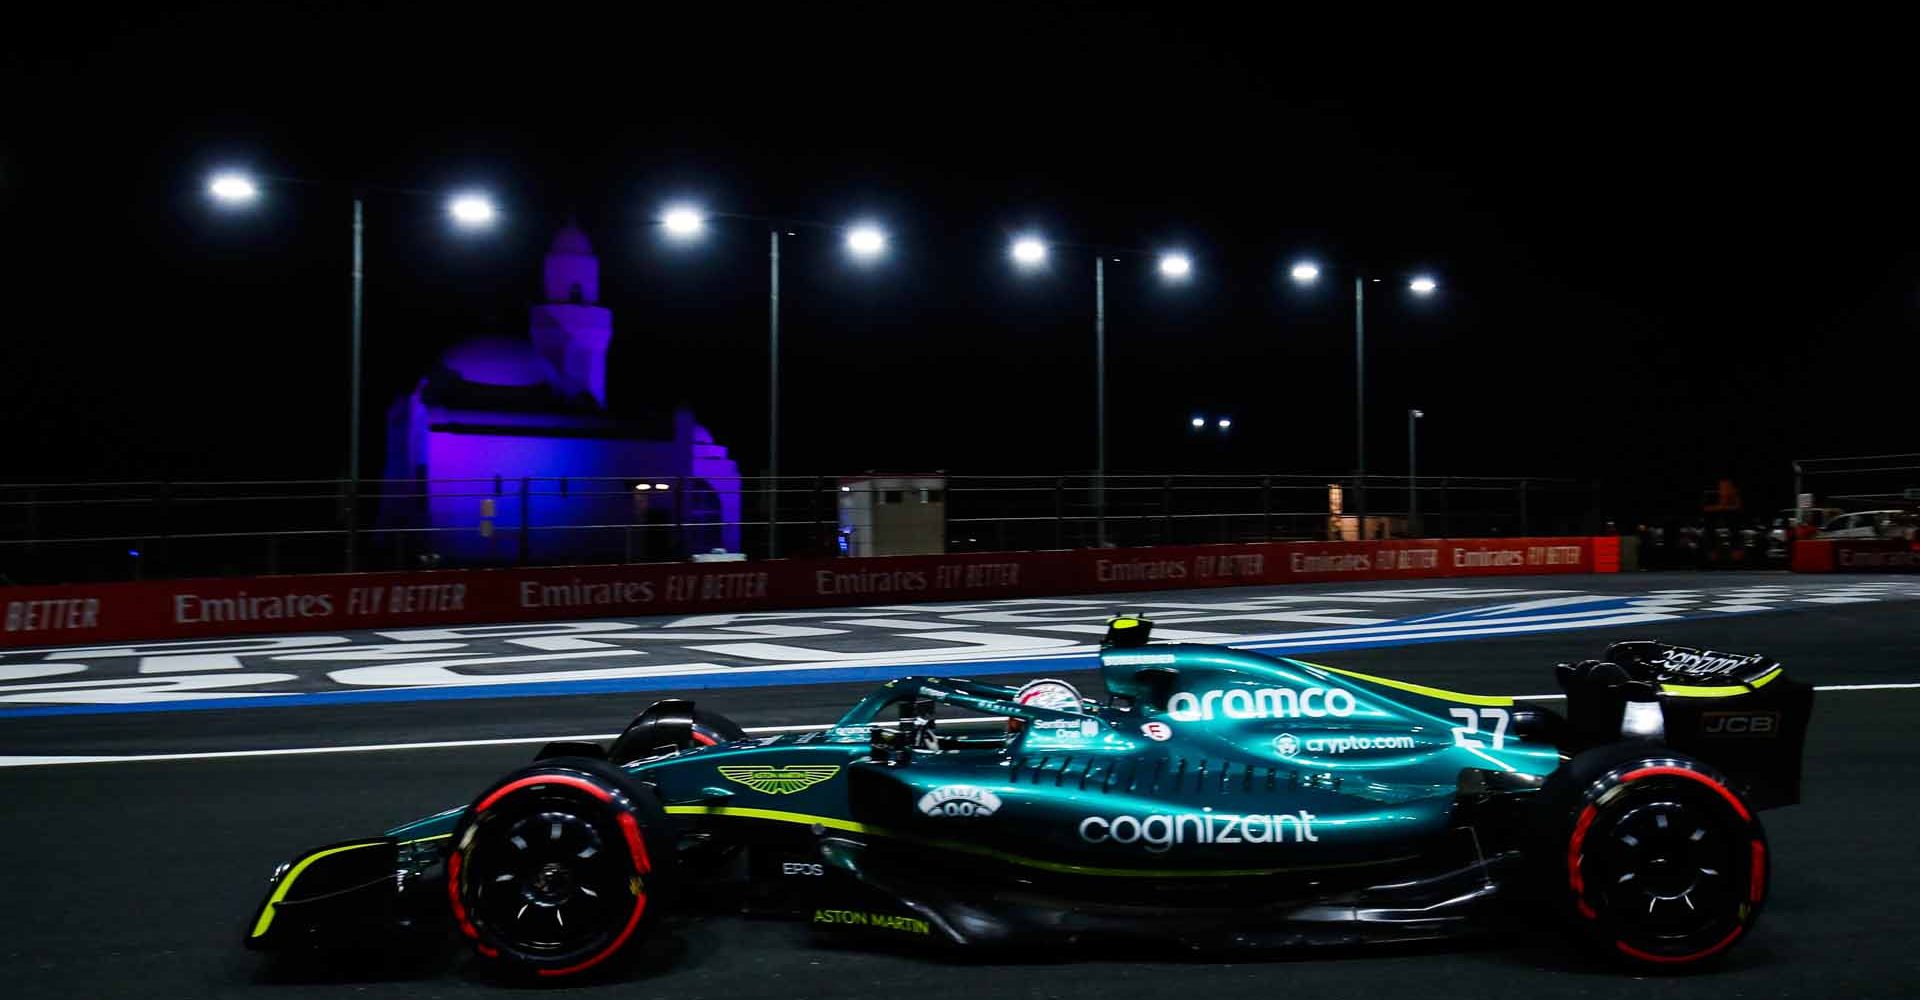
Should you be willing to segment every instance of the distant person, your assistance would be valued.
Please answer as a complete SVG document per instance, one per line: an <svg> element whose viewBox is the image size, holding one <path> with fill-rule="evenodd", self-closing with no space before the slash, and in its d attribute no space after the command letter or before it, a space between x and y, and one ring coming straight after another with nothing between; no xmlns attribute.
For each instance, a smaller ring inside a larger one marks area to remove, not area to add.
<svg viewBox="0 0 1920 1000"><path fill-rule="evenodd" d="M1664 569L1669 556L1666 547L1666 534L1664 526L1656 521L1644 526L1645 540L1642 561L1642 565L1652 569Z"/></svg>

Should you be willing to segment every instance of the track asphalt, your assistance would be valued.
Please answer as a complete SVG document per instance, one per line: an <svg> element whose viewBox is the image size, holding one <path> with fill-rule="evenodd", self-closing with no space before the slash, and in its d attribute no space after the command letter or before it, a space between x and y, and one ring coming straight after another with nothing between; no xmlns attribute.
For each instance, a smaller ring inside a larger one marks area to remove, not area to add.
<svg viewBox="0 0 1920 1000"><path fill-rule="evenodd" d="M457 959L374 974L270 964L238 947L241 929L273 866L298 848L366 833L464 800L493 777L530 759L534 746L515 744L179 760L43 764L28 759L507 739L614 732L650 700L678 693L754 727L829 722L874 682L765 671L769 685L746 687L687 676L685 686L564 694L534 685L514 696L226 707L0 718L0 764L0 818L0 951L7 997L434 997L504 995L512 990L471 978ZM1805 804L1765 814L1777 871L1767 914L1723 969L1704 975L1644 981L1578 957L1553 932L1464 947L1324 954L1225 964L1159 956L1092 955L1076 960L968 963L818 946L800 925L729 918L687 926L661 945L658 971L567 991L606 997L771 998L905 994L923 998L1248 996L1707 997L1910 997L1920 995L1920 877L1911 816L1920 786L1920 688L1823 691L1806 750ZM1323 662L1465 690L1517 695L1553 693L1552 663L1594 655L1611 640L1642 637L1778 656L1795 676L1818 685L1920 684L1920 579L1850 577L1801 578L1755 573L1515 578L1502 586L1608 595L1699 594L1633 623L1315 651ZM1268 596L1367 595L1361 587L1158 593L1151 600L1200 604ZM1061 675L1093 691L1098 687L1070 656L1004 667L1006 676ZM1760 587L1751 611L1710 611L1723 592ZM1495 597L1419 607L1422 616L1536 598ZM1267 622L1257 634L1366 626ZM1089 617L1138 603L1101 597ZM892 672L943 673L924 660ZM1357 614L1405 620L1410 610ZM1875 594L1852 600L1813 601L1834 594Z"/></svg>

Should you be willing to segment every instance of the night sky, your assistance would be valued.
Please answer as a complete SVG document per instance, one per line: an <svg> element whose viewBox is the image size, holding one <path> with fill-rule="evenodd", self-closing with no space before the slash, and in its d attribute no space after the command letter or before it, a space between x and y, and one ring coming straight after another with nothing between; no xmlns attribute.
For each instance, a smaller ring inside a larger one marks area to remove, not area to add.
<svg viewBox="0 0 1920 1000"><path fill-rule="evenodd" d="M348 328L348 185L491 191L506 217L492 234L455 233L437 197L369 193L366 468L379 470L378 415L450 344L481 333L523 334L547 239L573 213L595 242L616 330L609 383L616 410L688 402L749 471L765 464L765 226L722 222L697 246L667 244L653 220L668 201L821 222L878 219L893 241L881 264L850 267L835 232L804 230L786 243L782 470L1053 473L1093 465L1091 251L1057 249L1048 274L1022 275L1007 262L1009 236L1032 229L1060 241L1191 252L1195 279L1169 288L1143 255L1109 265L1111 466L1119 471L1341 472L1352 466L1351 271L1380 275L1369 299L1370 467L1404 472L1406 408L1422 407L1421 471L1596 480L1621 518L1685 510L1725 475L1761 510L1787 502L1790 458L1911 450L1919 279L1908 63L1862 24L1826 40L1818 26L1508 18L1400 20L1387 8L1349 16L1220 6L818 5L293 5L252 3L38 15L0 37L7 127L0 134L0 228L7 258L0 394L8 481L338 476L343 470ZM333 185L274 185L253 213L217 212L202 193L207 171L231 164ZM1287 281L1287 265L1309 255L1329 272L1311 291ZM1228 440L1188 432L1193 413L1232 416ZM1419 270L1439 278L1440 294L1412 300L1402 278Z"/></svg>

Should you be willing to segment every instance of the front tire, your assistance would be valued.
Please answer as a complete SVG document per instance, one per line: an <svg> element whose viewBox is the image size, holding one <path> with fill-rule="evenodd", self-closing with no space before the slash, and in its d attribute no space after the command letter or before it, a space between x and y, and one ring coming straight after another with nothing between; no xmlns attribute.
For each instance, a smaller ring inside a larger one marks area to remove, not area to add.
<svg viewBox="0 0 1920 1000"><path fill-rule="evenodd" d="M1563 911L1579 936L1616 959L1649 971L1681 971L1715 961L1752 928L1766 897L1770 861L1763 829L1755 813L1716 771L1686 755L1652 744L1601 747L1576 757L1543 793L1550 812L1549 870L1559 885Z"/></svg>
<svg viewBox="0 0 1920 1000"><path fill-rule="evenodd" d="M674 860L664 812L654 794L604 762L585 758L554 758L510 774L479 795L456 830L448 863L448 893L456 925L482 960L503 975L553 981L572 979L609 966L643 938L659 911L657 898Z"/></svg>

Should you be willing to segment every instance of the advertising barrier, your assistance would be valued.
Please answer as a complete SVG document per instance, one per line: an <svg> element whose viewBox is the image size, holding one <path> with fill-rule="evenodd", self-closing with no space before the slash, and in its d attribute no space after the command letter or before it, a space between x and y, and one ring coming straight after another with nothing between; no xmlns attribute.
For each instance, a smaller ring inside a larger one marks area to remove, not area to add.
<svg viewBox="0 0 1920 1000"><path fill-rule="evenodd" d="M249 633L509 622L602 616L723 612L1307 582L1618 571L1618 538L1549 537L1463 540L1427 539L1362 542L1294 542L755 562L646 564L204 579L0 588L0 649L132 640L188 639Z"/></svg>
<svg viewBox="0 0 1920 1000"><path fill-rule="evenodd" d="M1920 572L1920 549L1913 543L1896 540L1853 540L1805 539L1792 543L1791 569L1796 572Z"/></svg>

